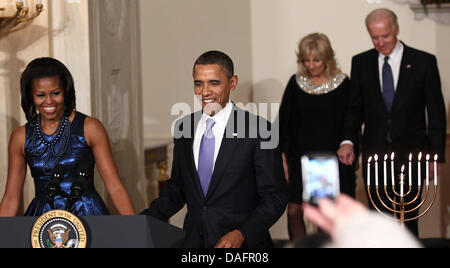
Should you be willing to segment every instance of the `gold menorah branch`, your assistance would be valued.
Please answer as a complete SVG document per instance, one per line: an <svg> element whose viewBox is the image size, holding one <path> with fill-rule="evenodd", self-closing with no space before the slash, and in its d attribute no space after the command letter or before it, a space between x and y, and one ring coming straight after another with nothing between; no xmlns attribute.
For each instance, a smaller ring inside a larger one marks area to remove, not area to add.
<svg viewBox="0 0 450 268"><path fill-rule="evenodd" d="M392 170L391 175L392 186L391 184L392 193L390 195L388 191L386 165L387 156L385 156L383 178L384 184L381 188L378 184L378 156L376 155L368 159L367 168L367 190L369 199L374 208L381 214L387 217L392 217L391 215L387 215L380 207L378 207L371 192L373 186L370 183L370 170L372 158L375 160L375 187L376 197L383 207L394 214L393 218L398 221L404 226L405 222L412 221L424 216L431 208L435 202L438 193L437 172L437 154L434 158L434 177L433 196L431 201L424 210L424 211L416 216L410 218L406 218L406 215L411 212L417 211L424 206L430 194L429 177L429 155L426 156L426 179L422 198L419 204L411 208L411 207L422 195L421 179L420 171L422 167L421 162L421 158L422 154L420 152L418 159L418 178L417 192L413 198L407 202L405 200L412 195L413 185L411 185L411 164L412 154L410 154L409 171L409 180L407 192L404 194L405 182L404 172L405 166L403 166L400 175L400 193L397 192L395 185L395 174L393 168L394 154L392 154L391 161ZM386 204L380 194L382 190L391 204ZM396 214L400 215L399 219L397 218ZM399 202L395 200L399 198ZM400 206L397 210L396 206Z"/></svg>
<svg viewBox="0 0 450 268"><path fill-rule="evenodd" d="M401 222L403 227L405 222L415 220L425 215L431 208L435 202L437 196L438 188L437 186L434 186L434 190L433 197L431 203L427 207L420 215L410 218L406 219L405 216L408 213L415 211L419 209L423 206L427 199L429 194L429 186L425 188L425 195L421 201L421 203L412 209L406 210L406 206L410 205L417 200L420 194L420 188L415 198L411 201L406 203L404 201L404 197L400 197L400 202L397 202L391 199L391 197L386 193L386 195L393 205L397 205L401 207L398 210L390 207L384 203L379 193L379 187L374 187L377 194L378 199L383 206L388 210L392 212L400 215L400 219L397 219L394 215L394 219L395 219ZM372 197L371 191L371 187L369 185L367 188L370 201L376 210L381 214L387 217L391 217L383 212L375 203ZM385 189L386 192L388 191Z"/></svg>
<svg viewBox="0 0 450 268"><path fill-rule="evenodd" d="M0 35L3 35L13 31L14 28L20 24L26 22L30 21L36 18L42 12L43 8L43 4L41 3L37 3L36 6L36 10L34 14L29 15L29 8L26 6L24 6L23 2L17 2L16 5L16 10L15 14L9 17L0 17ZM4 11L4 8L0 8L0 11Z"/></svg>

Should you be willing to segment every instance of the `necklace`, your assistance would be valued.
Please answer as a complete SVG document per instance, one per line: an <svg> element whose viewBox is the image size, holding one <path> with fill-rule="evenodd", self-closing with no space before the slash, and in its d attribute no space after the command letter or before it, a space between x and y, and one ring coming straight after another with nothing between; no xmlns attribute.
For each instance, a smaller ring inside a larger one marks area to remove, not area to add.
<svg viewBox="0 0 450 268"><path fill-rule="evenodd" d="M42 130L40 114L38 116L38 124L36 124L35 129L36 130L39 137L43 143L47 146L52 146L56 144L56 143L61 137L67 125L69 125L68 117L65 115L61 118L58 124L58 126L56 130L53 134L48 135ZM53 139L51 138L54 137Z"/></svg>
<svg viewBox="0 0 450 268"><path fill-rule="evenodd" d="M311 80L306 77L302 76L296 76L297 83L302 90L303 91L309 94L314 95L321 95L326 94L333 91L338 87L339 87L346 77L346 75L341 73L342 74L339 74L334 77L329 81L320 85L314 85Z"/></svg>
<svg viewBox="0 0 450 268"><path fill-rule="evenodd" d="M56 130L53 134L49 135L45 134L42 129L41 122L41 118L40 114L39 114L33 130L32 141L33 149L32 151L34 156L43 158L44 162L44 167L43 167L45 175L51 175L51 171L54 167L59 161L62 155L65 153L69 143L71 130L70 123L66 115L62 116L59 122Z"/></svg>

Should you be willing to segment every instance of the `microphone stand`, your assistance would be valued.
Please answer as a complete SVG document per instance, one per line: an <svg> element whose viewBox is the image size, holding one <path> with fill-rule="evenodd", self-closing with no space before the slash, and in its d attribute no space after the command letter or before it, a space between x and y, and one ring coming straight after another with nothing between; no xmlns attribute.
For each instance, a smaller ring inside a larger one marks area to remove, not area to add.
<svg viewBox="0 0 450 268"><path fill-rule="evenodd" d="M60 164L58 164L53 168L51 177L50 182L47 187L47 194L48 192L47 202L49 203L51 210L55 210L54 199L57 195L61 195L61 193L60 184L64 177L64 166Z"/></svg>
<svg viewBox="0 0 450 268"><path fill-rule="evenodd" d="M86 158L79 164L78 169L78 176L75 182L72 183L71 187L71 191L67 198L66 203L66 210L74 214L76 214L77 213L72 210L74 210L74 206L77 201L80 200L85 191L85 184L89 177L89 172L91 172L92 168L92 162L93 164L92 156Z"/></svg>
<svg viewBox="0 0 450 268"><path fill-rule="evenodd" d="M73 209L72 209L76 202L81 199L81 197L85 190L84 185L88 178L88 173L84 172L85 171L80 171L77 180L72 184L71 188L71 192L67 200L67 203L66 210L72 213L73 213Z"/></svg>

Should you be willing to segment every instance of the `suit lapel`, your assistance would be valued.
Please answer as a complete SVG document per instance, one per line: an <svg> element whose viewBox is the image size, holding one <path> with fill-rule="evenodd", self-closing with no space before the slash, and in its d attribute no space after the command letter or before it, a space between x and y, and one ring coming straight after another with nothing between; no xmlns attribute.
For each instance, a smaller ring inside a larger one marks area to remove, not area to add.
<svg viewBox="0 0 450 268"><path fill-rule="evenodd" d="M233 105L233 110L228 121L224 134L220 148L215 164L210 184L206 198L207 199L213 194L218 184L222 178L225 171L228 165L232 159L235 150L240 139L234 134L237 134L237 119L241 118L237 114L243 111Z"/></svg>
<svg viewBox="0 0 450 268"><path fill-rule="evenodd" d="M378 104L377 106L382 108L381 110L387 113L387 111L382 92L380 77L379 65L378 58L379 54L374 48L373 51L371 55L370 56L370 72L371 78L370 76L370 81L372 81L372 86L371 88L374 99Z"/></svg>
<svg viewBox="0 0 450 268"><path fill-rule="evenodd" d="M191 129L190 130L191 136L186 138L186 142L185 157L187 165L189 165L189 169L191 170L191 177L193 180L194 185L198 192L201 197L204 198L202 189L198 175L197 169L195 165L194 155L193 150L193 143L195 135L196 130L199 122L202 115L202 111L195 113L191 115L189 122L186 122L186 124L190 124Z"/></svg>
<svg viewBox="0 0 450 268"><path fill-rule="evenodd" d="M399 101L400 101L403 95L407 91L408 87L408 81L410 81L410 75L412 68L412 56L408 47L403 43L404 47L399 74L399 76L396 90L394 100L392 106L392 111L399 105Z"/></svg>

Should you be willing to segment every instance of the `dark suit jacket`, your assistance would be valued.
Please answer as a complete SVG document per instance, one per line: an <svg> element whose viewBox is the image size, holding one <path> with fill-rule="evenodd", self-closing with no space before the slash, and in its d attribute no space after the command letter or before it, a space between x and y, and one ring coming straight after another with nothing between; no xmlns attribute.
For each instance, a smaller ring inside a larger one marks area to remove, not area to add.
<svg viewBox="0 0 450 268"><path fill-rule="evenodd" d="M151 203L150 208L142 213L151 215L162 220L167 220L187 203L187 212L184 222L184 228L186 235L184 246L197 248L204 247L212 247L227 233L236 229L240 230L245 237L245 247L271 247L272 243L268 230L279 218L284 213L287 202L285 183L282 166L281 154L278 149L261 149L261 142L265 140L260 137L257 125L265 120L258 122L260 118L234 107L227 125L215 166L207 196L203 195L194 161L193 150L194 131L201 116L201 112L196 113L179 120L175 126L174 155L171 177L159 197ZM239 137L234 137L232 133L237 133Z"/></svg>
<svg viewBox="0 0 450 268"><path fill-rule="evenodd" d="M374 49L365 52L353 57L352 62L350 108L346 122L346 138L358 143L358 131L361 127L361 123L365 123L362 138L363 161L370 155L383 153L388 150L404 155L405 154L422 152L439 155L440 162L445 161L446 112L441 89L440 77L435 56L409 47L405 45L394 100L390 114L386 109L383 98L380 84L378 62L378 52ZM387 145L386 136L389 129L392 141L390 149Z"/></svg>

